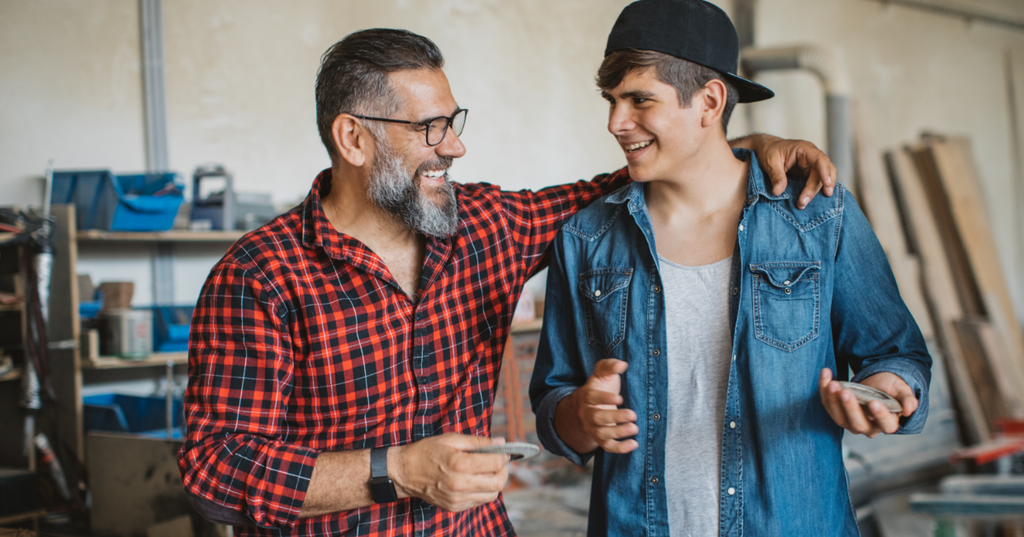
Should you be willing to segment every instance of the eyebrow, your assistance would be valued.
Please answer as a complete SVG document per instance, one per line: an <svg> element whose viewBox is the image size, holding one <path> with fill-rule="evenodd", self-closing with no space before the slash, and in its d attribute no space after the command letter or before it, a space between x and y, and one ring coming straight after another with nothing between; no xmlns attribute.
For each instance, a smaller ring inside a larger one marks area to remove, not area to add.
<svg viewBox="0 0 1024 537"><path fill-rule="evenodd" d="M634 90L621 94L620 98L625 99L639 98L650 99L655 96L654 92L643 90ZM615 100L614 96L606 91L601 91L601 96L607 100Z"/></svg>
<svg viewBox="0 0 1024 537"><path fill-rule="evenodd" d="M413 123L419 124L423 124L431 120L436 119L440 117L451 117L456 111L461 109L457 104L455 108L451 113L446 116L435 116L425 117Z"/></svg>

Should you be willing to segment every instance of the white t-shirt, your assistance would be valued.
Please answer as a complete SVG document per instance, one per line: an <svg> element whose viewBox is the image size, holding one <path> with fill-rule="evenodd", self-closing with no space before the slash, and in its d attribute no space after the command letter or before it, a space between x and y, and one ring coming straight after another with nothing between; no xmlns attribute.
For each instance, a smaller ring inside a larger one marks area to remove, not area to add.
<svg viewBox="0 0 1024 537"><path fill-rule="evenodd" d="M717 537L719 533L719 515L722 433L731 355L731 333L729 323L729 289L732 257L699 267L684 267L660 257L660 270L666 305L668 388L665 485L667 492L670 533L671 537Z"/></svg>

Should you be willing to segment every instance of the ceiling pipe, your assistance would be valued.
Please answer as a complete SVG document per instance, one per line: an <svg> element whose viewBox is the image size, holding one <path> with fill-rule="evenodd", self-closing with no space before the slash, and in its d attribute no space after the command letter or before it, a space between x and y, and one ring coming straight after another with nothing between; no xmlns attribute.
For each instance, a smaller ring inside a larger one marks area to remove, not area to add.
<svg viewBox="0 0 1024 537"><path fill-rule="evenodd" d="M746 48L741 53L741 64L745 75L752 78L761 72L788 70L803 70L814 74L820 81L824 90L826 111L827 151L838 172L837 180L856 192L853 170L853 142L849 102L850 86L843 56L833 49L806 45L771 48Z"/></svg>

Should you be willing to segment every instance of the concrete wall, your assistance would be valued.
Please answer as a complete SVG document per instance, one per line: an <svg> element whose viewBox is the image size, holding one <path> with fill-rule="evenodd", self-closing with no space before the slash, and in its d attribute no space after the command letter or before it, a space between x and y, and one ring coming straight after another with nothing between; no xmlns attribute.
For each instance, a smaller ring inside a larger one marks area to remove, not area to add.
<svg viewBox="0 0 1024 537"><path fill-rule="evenodd" d="M452 169L455 180L492 182L510 188L533 188L573 180L620 167L624 160L604 127L606 107L592 86L607 32L626 0L374 0L307 0L286 4L264 0L179 0L163 2L170 158L171 167L187 175L199 164L218 161L233 171L241 190L271 192L279 205L292 204L303 198L315 173L329 164L315 127L313 86L320 53L350 31L373 26L405 27L433 38L445 53L453 92L460 105L471 110L464 141L469 153ZM1010 137L1006 61L1014 70L1018 106L1024 106L1024 32L867 0L760 0L754 30L759 45L806 43L835 47L846 57L865 137L876 148L912 141L922 129L970 135L975 144L989 212L1019 310L1024 312L1024 267L1014 149ZM103 167L126 173L145 166L137 0L0 0L0 204L40 202L39 178L51 157L57 168ZM822 92L816 80L805 74L777 74L761 77L780 97L735 115L731 135L754 129L824 143ZM185 274L176 276L178 300L194 299L207 265L190 257ZM979 0L970 3L1024 18L1019 1ZM83 267L100 275L119 255L98 251L94 266L84 257ZM140 276L138 303L147 303L145 276ZM715 2L730 12L732 1Z"/></svg>

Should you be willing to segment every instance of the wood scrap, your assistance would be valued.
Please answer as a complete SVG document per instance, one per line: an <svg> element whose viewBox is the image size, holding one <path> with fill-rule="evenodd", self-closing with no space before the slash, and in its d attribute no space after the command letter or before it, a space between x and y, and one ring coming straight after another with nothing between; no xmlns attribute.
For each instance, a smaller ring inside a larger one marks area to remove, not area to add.
<svg viewBox="0 0 1024 537"><path fill-rule="evenodd" d="M939 231L923 184L913 158L909 152L902 150L886 152L886 162L900 208L904 218L908 249L919 257L923 270L924 296L935 322L936 335L944 354L952 390L961 416L961 430L970 444L991 440L991 425L996 417L987 415L981 403L970 373L955 323L963 317L963 310L957 298L954 281Z"/></svg>
<svg viewBox="0 0 1024 537"><path fill-rule="evenodd" d="M951 137L947 138L927 137L926 144L935 163L942 189L946 195L956 231L964 248L964 254L980 300L982 312L993 318L999 316L1007 321L1001 323L1000 329L1007 331L1002 335L1005 339L1011 368L998 373L1014 377L1020 382L1019 389L1024 389L1024 337L1016 316L981 192L979 175L976 168L969 141L962 137Z"/></svg>
<svg viewBox="0 0 1024 537"><path fill-rule="evenodd" d="M946 193L938 166L928 145L912 145L909 149L914 158L929 206L933 215L933 226L937 227L940 240L943 246L944 257L949 267L954 283L953 287L954 295L959 298L962 311L973 314L983 316L985 311L981 295L974 278L966 252L953 215L951 205Z"/></svg>

